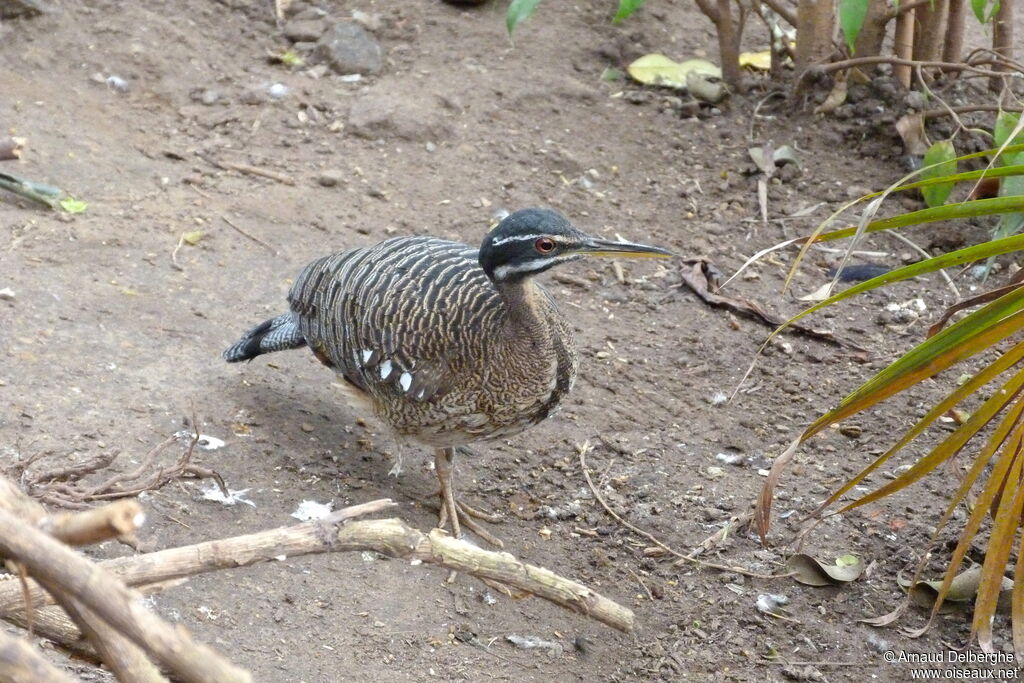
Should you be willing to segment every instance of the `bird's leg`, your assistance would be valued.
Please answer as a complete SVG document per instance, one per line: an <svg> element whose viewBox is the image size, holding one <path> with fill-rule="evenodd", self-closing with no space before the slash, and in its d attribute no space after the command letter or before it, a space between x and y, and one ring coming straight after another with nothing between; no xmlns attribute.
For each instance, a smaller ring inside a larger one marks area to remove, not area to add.
<svg viewBox="0 0 1024 683"><path fill-rule="evenodd" d="M447 520L451 520L452 533L457 538L461 536L458 514L458 509L455 502L453 487L453 471L454 449L450 448L436 449L435 456L435 469L440 485L441 509L440 514L439 527L443 528Z"/></svg>
<svg viewBox="0 0 1024 683"><path fill-rule="evenodd" d="M397 479L401 475L403 464L403 455L401 447L398 447L398 451L394 458L394 463L392 467L388 472L388 476L392 476Z"/></svg>
<svg viewBox="0 0 1024 683"><path fill-rule="evenodd" d="M462 525L487 542L499 548L504 546L503 542L475 522L473 518L482 519L493 522L500 521L500 517L478 511L456 500L454 492L453 477L455 448L445 448L435 450L435 469L440 485L439 495L441 500L439 527L443 528L450 519L453 534L456 538L461 537L461 529Z"/></svg>

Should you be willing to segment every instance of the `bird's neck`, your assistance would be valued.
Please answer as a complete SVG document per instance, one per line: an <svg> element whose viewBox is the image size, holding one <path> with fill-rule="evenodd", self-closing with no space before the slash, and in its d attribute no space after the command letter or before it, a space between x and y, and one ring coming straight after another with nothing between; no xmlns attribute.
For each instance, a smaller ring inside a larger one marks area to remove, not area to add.
<svg viewBox="0 0 1024 683"><path fill-rule="evenodd" d="M513 338L541 346L548 346L551 342L551 334L550 317L553 312L553 307L545 292L528 277L514 281L495 283L505 305L507 313L506 330Z"/></svg>

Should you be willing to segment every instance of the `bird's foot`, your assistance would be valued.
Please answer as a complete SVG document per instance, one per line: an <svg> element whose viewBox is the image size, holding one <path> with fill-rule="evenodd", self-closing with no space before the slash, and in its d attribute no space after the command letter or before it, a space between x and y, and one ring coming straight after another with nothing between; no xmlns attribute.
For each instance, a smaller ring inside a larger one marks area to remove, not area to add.
<svg viewBox="0 0 1024 683"><path fill-rule="evenodd" d="M450 510L443 491L438 491L441 501L441 505L438 528L445 528L450 522L454 536L461 536L461 527L463 526L489 544L498 548L504 548L504 543L474 520L478 519L491 523L500 523L502 519L500 515L480 511L458 500L453 500L454 510Z"/></svg>
<svg viewBox="0 0 1024 683"><path fill-rule="evenodd" d="M394 477L397 479L400 475L402 471L403 460L401 454L397 454L399 455L395 456L394 463L388 473L388 476Z"/></svg>

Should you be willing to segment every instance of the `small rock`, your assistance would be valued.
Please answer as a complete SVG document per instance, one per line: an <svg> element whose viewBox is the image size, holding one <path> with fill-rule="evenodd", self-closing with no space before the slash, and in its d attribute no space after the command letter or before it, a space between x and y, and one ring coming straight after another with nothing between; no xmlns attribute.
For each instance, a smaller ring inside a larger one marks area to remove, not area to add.
<svg viewBox="0 0 1024 683"><path fill-rule="evenodd" d="M848 185L845 189L845 193L848 198L855 199L871 193L870 190L864 186L854 185Z"/></svg>
<svg viewBox="0 0 1024 683"><path fill-rule="evenodd" d="M15 298L15 293L12 288L8 287L0 289L0 300L9 301L13 301Z"/></svg>
<svg viewBox="0 0 1024 683"><path fill-rule="evenodd" d="M336 169L327 169L320 173L316 181L323 187L334 187L345 181L345 175L343 171Z"/></svg>
<svg viewBox="0 0 1024 683"><path fill-rule="evenodd" d="M240 102L247 105L256 105L263 104L269 101L269 94L265 88L252 88L245 91L238 97Z"/></svg>
<svg viewBox="0 0 1024 683"><path fill-rule="evenodd" d="M377 74L383 66L383 52L375 38L359 24L353 21L339 21L326 31L319 40L315 52L316 58L328 64L337 74Z"/></svg>
<svg viewBox="0 0 1024 683"><path fill-rule="evenodd" d="M329 70L328 66L324 64L318 64L305 71L306 75L314 79L319 79L326 75Z"/></svg>
<svg viewBox="0 0 1024 683"><path fill-rule="evenodd" d="M313 431L314 429L313 425L309 423L302 423L300 427L302 431L308 433Z"/></svg>
<svg viewBox="0 0 1024 683"><path fill-rule="evenodd" d="M649 102L653 99L653 94L647 91L637 90L632 90L626 92L623 96L624 100L632 104L640 105Z"/></svg>
<svg viewBox="0 0 1024 683"><path fill-rule="evenodd" d="M192 99L201 103L207 106L211 106L217 103L222 98L218 91L211 89L200 89L202 90L193 91L191 94Z"/></svg>
<svg viewBox="0 0 1024 683"><path fill-rule="evenodd" d="M110 75L104 80L109 88L118 92L127 92L129 86L128 81L116 75Z"/></svg>
<svg viewBox="0 0 1024 683"><path fill-rule="evenodd" d="M327 28L326 22L322 19L312 19L310 20L294 20L290 21L285 25L283 33L286 38L293 43L304 42L315 42L323 35Z"/></svg>
<svg viewBox="0 0 1024 683"><path fill-rule="evenodd" d="M369 13L357 9L352 11L352 19L363 26L370 31L375 32L380 30L383 24L381 15L378 13Z"/></svg>
<svg viewBox="0 0 1024 683"><path fill-rule="evenodd" d="M448 139L455 134L448 121L451 117L441 109L436 98L424 93L414 93L398 84L374 87L353 103L349 114L348 127L353 134L368 139L393 137L414 142L435 142Z"/></svg>
<svg viewBox="0 0 1024 683"><path fill-rule="evenodd" d="M920 111L925 109L927 104L927 100L923 93L916 91L909 91L905 97L905 104L911 109Z"/></svg>
<svg viewBox="0 0 1024 683"><path fill-rule="evenodd" d="M267 90L270 97L274 99L280 99L288 95L289 89L284 84L278 83L273 83Z"/></svg>

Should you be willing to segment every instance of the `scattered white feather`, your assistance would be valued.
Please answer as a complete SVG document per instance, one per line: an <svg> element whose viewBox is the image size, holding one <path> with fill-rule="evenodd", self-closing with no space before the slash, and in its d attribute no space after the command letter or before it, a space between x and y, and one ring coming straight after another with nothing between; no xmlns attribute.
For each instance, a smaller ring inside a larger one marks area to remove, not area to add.
<svg viewBox="0 0 1024 683"><path fill-rule="evenodd" d="M301 521L307 521L323 519L332 512L333 503L322 504L312 500L303 500L291 516Z"/></svg>
<svg viewBox="0 0 1024 683"><path fill-rule="evenodd" d="M203 434L198 434L197 447L206 450L216 450L225 446L226 442L216 437ZM187 430L181 430L175 434L175 437L184 442L191 442L196 436L194 432Z"/></svg>
<svg viewBox="0 0 1024 683"><path fill-rule="evenodd" d="M257 504L245 497L250 489L236 490L228 489L228 494L226 497L216 482L210 482L209 486L201 491L202 496L202 500L206 500L221 503L228 506L232 506L241 503L249 505L255 508Z"/></svg>

